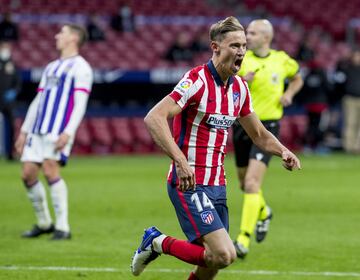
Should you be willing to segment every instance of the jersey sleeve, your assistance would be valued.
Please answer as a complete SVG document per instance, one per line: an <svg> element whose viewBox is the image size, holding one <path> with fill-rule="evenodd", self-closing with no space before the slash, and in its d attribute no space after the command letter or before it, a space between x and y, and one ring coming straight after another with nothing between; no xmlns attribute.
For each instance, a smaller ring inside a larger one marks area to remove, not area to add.
<svg viewBox="0 0 360 280"><path fill-rule="evenodd" d="M46 77L47 69L50 67L48 66L47 66L42 74L40 82L37 89L37 92L43 91L46 85Z"/></svg>
<svg viewBox="0 0 360 280"><path fill-rule="evenodd" d="M40 96L42 94L38 92L37 94L31 103L29 107L24 121L21 127L21 131L25 133L29 133L34 124L36 118L36 114L38 106L40 101Z"/></svg>
<svg viewBox="0 0 360 280"><path fill-rule="evenodd" d="M253 108L251 99L250 90L249 89L246 81L242 80L243 83L245 87L246 91L245 91L246 93L244 98L242 98L242 104L241 108L240 113L239 112L240 117L244 117L248 115L254 111Z"/></svg>
<svg viewBox="0 0 360 280"><path fill-rule="evenodd" d="M69 120L64 130L64 134L65 133L72 137L75 135L76 131L80 124L85 114L88 98L88 94L76 94L74 97L74 106L73 111Z"/></svg>
<svg viewBox="0 0 360 280"><path fill-rule="evenodd" d="M87 103L92 86L93 80L93 75L91 67L85 62L79 65L74 74L74 106L73 111L69 120L64 130L64 132L71 136L74 136L79 125L85 114ZM76 94L79 92L86 93L84 94Z"/></svg>
<svg viewBox="0 0 360 280"><path fill-rule="evenodd" d="M90 94L93 82L93 73L91 67L86 63L82 63L76 70L74 77L74 91L81 91Z"/></svg>
<svg viewBox="0 0 360 280"><path fill-rule="evenodd" d="M187 72L184 76L178 83L175 87L174 90L168 95L183 109L185 109L192 101L195 97L196 94L203 85L203 82L198 75L190 72L191 73Z"/></svg>
<svg viewBox="0 0 360 280"><path fill-rule="evenodd" d="M295 76L295 75L299 70L299 65L296 60L295 60L289 56L284 52L283 53L284 59L284 63L283 64L285 68L287 78L291 78Z"/></svg>

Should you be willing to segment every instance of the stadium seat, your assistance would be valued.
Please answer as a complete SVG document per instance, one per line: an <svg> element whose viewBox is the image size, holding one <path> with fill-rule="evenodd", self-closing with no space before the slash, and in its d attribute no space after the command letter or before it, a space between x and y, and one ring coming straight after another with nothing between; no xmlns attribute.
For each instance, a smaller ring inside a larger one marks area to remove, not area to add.
<svg viewBox="0 0 360 280"><path fill-rule="evenodd" d="M87 119L84 119L81 123L77 131L74 144L72 151L73 153L78 154L87 154L91 152L92 138L88 127L88 123Z"/></svg>
<svg viewBox="0 0 360 280"><path fill-rule="evenodd" d="M155 65L165 65L161 60L168 48L175 39L175 34L186 31L192 37L201 29L201 25L178 24L175 18L172 23L160 24L145 24L139 20L136 32L119 33L111 29L108 24L109 16L115 12L126 1L102 1L98 0L88 1L83 0L75 1L68 0L60 2L56 1L41 0L37 1L21 1L16 10L21 13L38 14L39 12L43 14L78 14L83 17L90 13L96 13L102 17L102 27L106 36L106 41L88 44L83 51L86 57L95 68L117 68L126 69L133 64L132 69L145 69ZM339 0L328 2L324 0L315 1L305 0L293 1L289 0L279 1L266 0L262 1L246 0L245 3L250 10L262 5L277 15L290 15L303 24L306 28L311 28L315 23L333 33L335 38L342 38L344 34L344 27L349 19L358 15L354 6L357 2L352 0L344 3ZM54 47L54 36L61 25L50 23L35 24L28 21L19 21L20 34L19 51L23 52L30 56L34 49L41 51L40 58L37 54L28 61L26 57L22 57L15 51L15 58L20 68L43 67L49 59L55 59L55 53L47 53ZM207 0L191 1L191 9L189 9L190 1L175 0L170 2L151 0L147 1L133 0L127 3L133 10L136 15L150 16L154 15L161 16L165 15L180 16L224 16L232 13L224 6L220 9L210 6ZM284 23L276 30L275 45L288 51L291 55L295 54L303 35ZM11 5L8 0L2 2L4 7ZM303 7L310 7L305 14L303 11ZM325 5L328 9L322 9ZM341 7L342 13L338 13Z"/></svg>
<svg viewBox="0 0 360 280"><path fill-rule="evenodd" d="M280 123L280 127L279 138L282 143L291 150L298 151L302 150L303 145L304 141L304 136L306 132L308 124L307 116L303 115L295 115L293 116L285 116L281 119Z"/></svg>
<svg viewBox="0 0 360 280"><path fill-rule="evenodd" d="M134 151L143 153L144 152L151 152L155 151L155 144L152 139L146 128L144 123L143 118L135 117L131 119L130 126L133 132L135 142L134 147Z"/></svg>
<svg viewBox="0 0 360 280"><path fill-rule="evenodd" d="M112 150L113 139L110 128L108 122L108 118L102 117L98 117L100 118L90 118L88 119L88 123L92 138L92 152L96 153L97 154L107 154L111 152Z"/></svg>
<svg viewBox="0 0 360 280"><path fill-rule="evenodd" d="M116 153L129 153L133 151L133 145L135 141L134 137L130 128L130 119L126 117L113 117L115 118L110 118L110 128L112 131L114 137L113 148L113 152Z"/></svg>

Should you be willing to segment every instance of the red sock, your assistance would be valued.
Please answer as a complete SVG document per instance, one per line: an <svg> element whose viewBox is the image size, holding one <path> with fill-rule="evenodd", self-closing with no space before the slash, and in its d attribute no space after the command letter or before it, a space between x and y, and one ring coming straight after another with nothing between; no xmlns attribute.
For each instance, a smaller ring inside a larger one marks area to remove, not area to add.
<svg viewBox="0 0 360 280"><path fill-rule="evenodd" d="M205 248L201 246L193 244L183 240L178 240L174 238L168 236L163 240L162 245L162 249L164 254L168 254L173 256L183 261L194 265L198 265L203 267L207 267L206 266L204 258L204 254Z"/></svg>
<svg viewBox="0 0 360 280"><path fill-rule="evenodd" d="M196 273L191 272L191 274L189 276L188 280L199 280L199 278L194 274Z"/></svg>

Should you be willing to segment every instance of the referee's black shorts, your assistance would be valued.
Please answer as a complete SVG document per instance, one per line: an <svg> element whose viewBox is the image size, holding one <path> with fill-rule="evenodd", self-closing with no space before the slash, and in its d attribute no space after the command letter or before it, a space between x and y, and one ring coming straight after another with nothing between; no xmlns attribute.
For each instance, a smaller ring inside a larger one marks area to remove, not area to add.
<svg viewBox="0 0 360 280"><path fill-rule="evenodd" d="M255 145L242 127L237 121L233 126L233 142L235 153L235 161L237 167L244 167L248 166L249 159L255 159L261 161L267 166L272 156L272 155L261 150ZM267 121L261 121L268 131L269 131L277 137L279 133L279 120L269 120Z"/></svg>

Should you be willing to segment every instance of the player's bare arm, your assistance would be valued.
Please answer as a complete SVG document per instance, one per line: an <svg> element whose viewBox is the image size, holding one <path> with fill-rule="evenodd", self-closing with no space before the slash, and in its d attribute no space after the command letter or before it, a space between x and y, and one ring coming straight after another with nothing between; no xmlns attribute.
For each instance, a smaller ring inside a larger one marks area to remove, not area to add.
<svg viewBox="0 0 360 280"><path fill-rule="evenodd" d="M20 132L20 133L16 140L15 145L15 149L18 154L21 155L23 151L24 147L26 141L27 133L24 132Z"/></svg>
<svg viewBox="0 0 360 280"><path fill-rule="evenodd" d="M169 97L166 97L156 105L147 115L144 120L145 124L153 139L175 163L176 167L177 175L179 179L179 190L184 191L195 188L195 176L193 170L189 165L185 156L175 142L172 136L167 119L173 117L181 112L181 108L174 100Z"/></svg>
<svg viewBox="0 0 360 280"><path fill-rule="evenodd" d="M284 167L289 170L297 169L301 169L300 161L295 155L284 146L280 143L278 139L264 127L255 113L252 113L244 117L238 118L238 120L252 140L260 149L278 156L282 158Z"/></svg>
<svg viewBox="0 0 360 280"><path fill-rule="evenodd" d="M40 101L40 94L39 92L31 103L27 112L24 122L22 126L19 134L14 146L15 146L16 151L20 156L23 152L26 141L27 135L33 125L34 124L37 110L37 107Z"/></svg>
<svg viewBox="0 0 360 280"><path fill-rule="evenodd" d="M290 81L287 89L283 95L281 97L280 101L283 106L286 107L291 105L293 100L294 96L299 92L303 85L303 80L300 74L298 72Z"/></svg>

